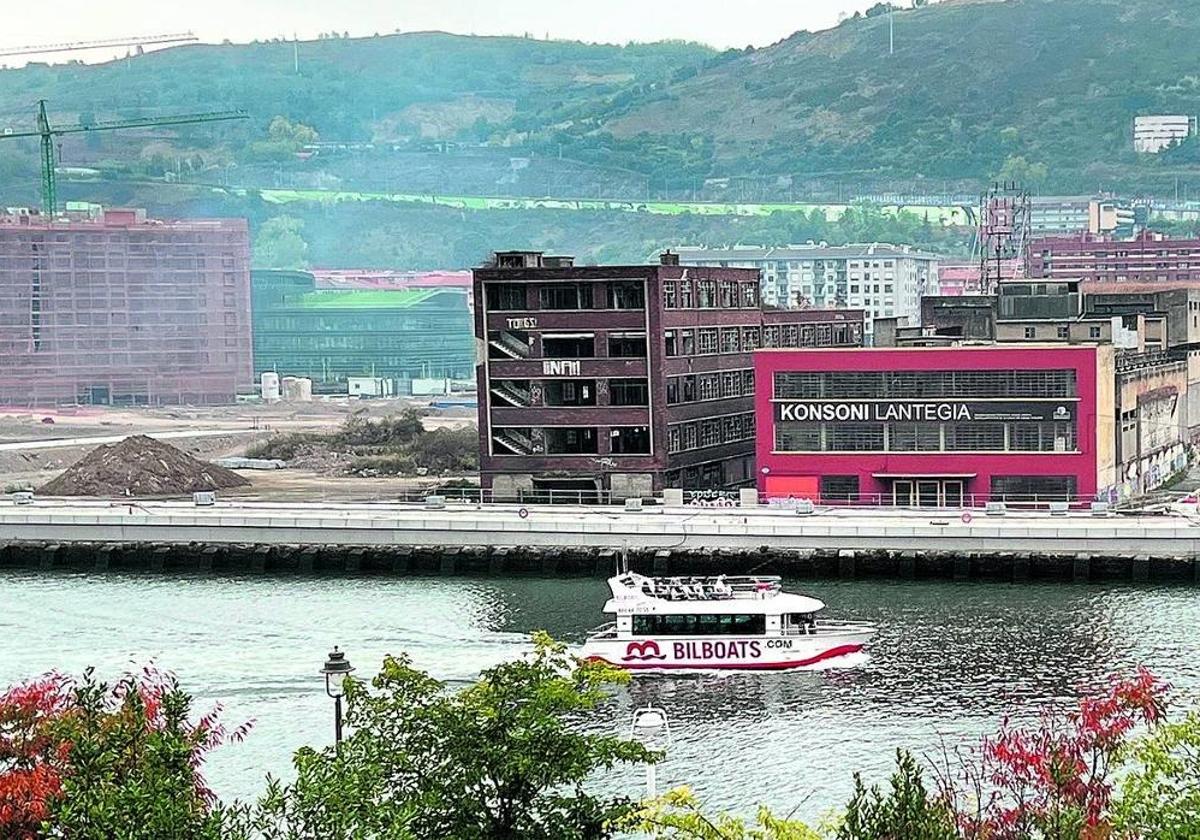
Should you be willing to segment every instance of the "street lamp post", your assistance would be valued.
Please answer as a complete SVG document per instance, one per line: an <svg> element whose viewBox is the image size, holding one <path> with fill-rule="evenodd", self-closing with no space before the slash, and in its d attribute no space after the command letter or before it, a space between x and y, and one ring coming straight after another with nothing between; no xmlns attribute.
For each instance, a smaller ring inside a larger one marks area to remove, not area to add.
<svg viewBox="0 0 1200 840"><path fill-rule="evenodd" d="M324 666L320 672L325 676L327 695L335 700L335 745L340 746L343 736L342 698L344 694L342 687L343 679L355 670L346 658L345 653L336 646L329 654Z"/></svg>
<svg viewBox="0 0 1200 840"><path fill-rule="evenodd" d="M665 710L660 707L647 706L639 708L634 711L630 729L631 737L651 749L664 749L670 745L671 733L669 721ZM647 799L656 798L656 764L646 763L646 781Z"/></svg>

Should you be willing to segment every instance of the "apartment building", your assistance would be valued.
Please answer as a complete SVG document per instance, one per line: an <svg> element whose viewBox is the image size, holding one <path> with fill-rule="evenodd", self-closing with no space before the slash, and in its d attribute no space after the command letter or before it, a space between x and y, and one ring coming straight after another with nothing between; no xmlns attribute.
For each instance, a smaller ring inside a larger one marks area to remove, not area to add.
<svg viewBox="0 0 1200 840"><path fill-rule="evenodd" d="M938 293L939 257L904 246L881 243L830 246L822 244L767 248L736 247L724 248L683 247L678 250L682 265L755 268L762 273L762 300L765 305L787 309L824 308L863 309L866 343L872 342L874 317L903 317L916 324L919 317L921 296Z"/></svg>

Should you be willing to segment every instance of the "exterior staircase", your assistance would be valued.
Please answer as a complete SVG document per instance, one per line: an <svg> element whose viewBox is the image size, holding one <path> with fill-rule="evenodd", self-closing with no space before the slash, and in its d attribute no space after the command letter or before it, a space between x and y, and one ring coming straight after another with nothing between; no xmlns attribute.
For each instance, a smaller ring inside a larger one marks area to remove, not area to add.
<svg viewBox="0 0 1200 840"><path fill-rule="evenodd" d="M530 356L530 348L527 344L506 331L501 331L498 339L489 340L489 345L514 359L528 359Z"/></svg>
<svg viewBox="0 0 1200 840"><path fill-rule="evenodd" d="M516 429L506 428L493 431L493 440L514 454L521 455L530 455L535 454L535 448L533 442L528 435Z"/></svg>

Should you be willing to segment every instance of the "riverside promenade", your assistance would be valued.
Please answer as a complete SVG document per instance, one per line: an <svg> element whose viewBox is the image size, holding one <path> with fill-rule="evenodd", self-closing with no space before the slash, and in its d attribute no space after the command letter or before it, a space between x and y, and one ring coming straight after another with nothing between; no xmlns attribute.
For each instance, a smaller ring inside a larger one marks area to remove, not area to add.
<svg viewBox="0 0 1200 840"><path fill-rule="evenodd" d="M641 569L661 574L759 570L801 575L1100 580L1172 579L1200 582L1200 519L1177 514L1140 516L1008 511L1003 517L963 511L820 508L810 514L765 507L719 509L653 506L637 511L606 507L483 505L449 502L442 508L397 503L341 504L220 501L210 507L184 502L132 502L38 499L31 505L0 501L0 566L103 569L142 568L188 571L320 572L608 574L622 553Z"/></svg>

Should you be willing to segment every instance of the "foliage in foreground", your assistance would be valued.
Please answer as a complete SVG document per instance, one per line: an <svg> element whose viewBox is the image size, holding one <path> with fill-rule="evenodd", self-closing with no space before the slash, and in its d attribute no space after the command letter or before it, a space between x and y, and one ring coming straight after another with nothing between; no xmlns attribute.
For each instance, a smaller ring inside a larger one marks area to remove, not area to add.
<svg viewBox="0 0 1200 840"><path fill-rule="evenodd" d="M13 688L0 697L0 836L7 840L47 838L146 840L417 840L434 837L481 840L551 837L557 840L601 840L627 831L673 840L1179 840L1200 836L1200 711L1170 722L1165 718L1167 687L1146 670L1112 682L1065 714L1046 714L1033 725L1006 725L976 748L947 751L936 766L926 767L901 750L888 786L867 788L860 778L844 813L818 830L760 806L753 822L728 814L709 815L686 787L641 804L596 793L586 784L598 771L662 758L636 742L589 731L588 718L628 676L605 665L578 661L545 634L537 634L532 653L483 672L477 681L457 692L413 667L406 657L389 657L371 682L345 681L349 734L340 748L302 749L295 756L295 781L268 780L267 793L256 803L223 807L207 789L200 771L204 756L216 745L243 737L246 728L228 734L214 712L192 723L190 699L171 678L148 670L109 687L87 673L77 682L54 676Z"/></svg>
<svg viewBox="0 0 1200 840"><path fill-rule="evenodd" d="M191 699L171 677L149 669L110 685L97 681L90 670L78 681L52 676L12 688L0 697L0 836L8 840L30 840L37 837L93 838L223 840L224 813L199 772L205 755L223 742L243 739L247 726L227 733L216 709L194 723L190 721Z"/></svg>
<svg viewBox="0 0 1200 840"><path fill-rule="evenodd" d="M583 786L592 773L623 763L653 761L658 757L634 741L582 731L577 724L610 696L606 688L629 677L603 664L577 661L545 634L536 634L532 654L484 671L477 683L457 692L413 667L407 657L389 657L372 682L346 681L350 734L339 749L302 749L296 756L297 781L286 785L273 782L256 818L256 829L267 837L374 838L460 838L466 840L537 837L584 840L611 836L613 824L637 807L628 799L595 795Z"/></svg>

